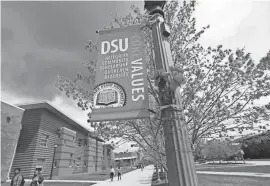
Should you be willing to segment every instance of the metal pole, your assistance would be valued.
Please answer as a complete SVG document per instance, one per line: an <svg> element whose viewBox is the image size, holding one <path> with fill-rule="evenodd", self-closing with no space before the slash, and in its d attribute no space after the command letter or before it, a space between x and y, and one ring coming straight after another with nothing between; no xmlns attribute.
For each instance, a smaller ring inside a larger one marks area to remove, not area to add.
<svg viewBox="0 0 270 186"><path fill-rule="evenodd" d="M49 180L52 180L52 175L54 167L55 156L57 145L54 146L54 151L52 164L50 174Z"/></svg>
<svg viewBox="0 0 270 186"><path fill-rule="evenodd" d="M96 156L95 160L96 158L95 163L95 170L97 173L97 169L98 165L97 166L98 162L98 159L97 161L98 157L98 142L96 137Z"/></svg>
<svg viewBox="0 0 270 186"><path fill-rule="evenodd" d="M181 113L169 108L161 110L161 117L164 122L163 125L165 141L166 156L168 171L168 180L170 186L198 186L198 181L193 157L187 129L182 118L182 113ZM160 71L162 69L169 73L169 67L173 65L172 57L169 43L167 39L164 35L164 20L162 10L161 12L161 7L156 6L157 11L156 12L155 22L152 27L152 35L154 44L156 69ZM180 86L171 92L173 92L171 98L167 98L169 91L170 93L169 87L163 86L159 86L160 93L160 100L162 105L168 105L173 104L178 105L181 109L182 103L181 104ZM154 13L153 9L151 12Z"/></svg>

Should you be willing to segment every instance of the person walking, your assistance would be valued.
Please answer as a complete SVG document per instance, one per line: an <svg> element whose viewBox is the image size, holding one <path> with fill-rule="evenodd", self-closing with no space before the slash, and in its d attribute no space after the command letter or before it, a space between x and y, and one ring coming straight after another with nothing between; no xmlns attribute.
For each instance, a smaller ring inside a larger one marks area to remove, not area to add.
<svg viewBox="0 0 270 186"><path fill-rule="evenodd" d="M118 176L118 181L121 180L121 176L122 174L120 165L117 170Z"/></svg>
<svg viewBox="0 0 270 186"><path fill-rule="evenodd" d="M20 173L21 169L20 171L20 168L15 168L14 173L14 175L11 181L11 182L10 186L24 186L24 184L25 182L23 177Z"/></svg>
<svg viewBox="0 0 270 186"><path fill-rule="evenodd" d="M115 172L113 167L111 165L110 175L111 181L113 181L114 175Z"/></svg>
<svg viewBox="0 0 270 186"><path fill-rule="evenodd" d="M32 186L43 186L43 183L44 179L40 171L36 170L34 173L31 184L29 185Z"/></svg>

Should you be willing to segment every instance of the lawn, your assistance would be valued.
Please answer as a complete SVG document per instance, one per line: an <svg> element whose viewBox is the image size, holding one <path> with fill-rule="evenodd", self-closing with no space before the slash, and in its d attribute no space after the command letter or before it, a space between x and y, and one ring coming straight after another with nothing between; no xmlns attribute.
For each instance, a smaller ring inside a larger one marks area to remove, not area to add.
<svg viewBox="0 0 270 186"><path fill-rule="evenodd" d="M261 178L251 177L253 178L247 177L231 176L227 176L209 175L198 175L199 182L199 186L269 186L270 180L270 178Z"/></svg>
<svg viewBox="0 0 270 186"><path fill-rule="evenodd" d="M106 180L110 178L109 175L110 171L109 170L105 170L105 171L96 172L87 174L75 174L66 176L62 176L57 178L59 180L85 180L89 181L93 180L94 181L101 181ZM124 174L137 169L131 167L122 167L122 174ZM115 177L117 176L115 173Z"/></svg>
<svg viewBox="0 0 270 186"><path fill-rule="evenodd" d="M270 166L269 165L265 166L245 166L229 167L209 167L196 169L199 171L207 171L224 172L246 172L263 173L270 173Z"/></svg>
<svg viewBox="0 0 270 186"><path fill-rule="evenodd" d="M269 186L270 180L270 178L254 178L234 176L227 176L209 175L198 175L199 186ZM166 184L154 185L154 184L151 186L167 186Z"/></svg>

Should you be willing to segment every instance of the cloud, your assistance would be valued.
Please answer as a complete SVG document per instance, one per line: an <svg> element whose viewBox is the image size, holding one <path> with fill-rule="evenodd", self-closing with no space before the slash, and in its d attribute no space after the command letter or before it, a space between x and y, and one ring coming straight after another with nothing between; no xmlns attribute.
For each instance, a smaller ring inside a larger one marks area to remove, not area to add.
<svg viewBox="0 0 270 186"><path fill-rule="evenodd" d="M199 41L206 46L216 46L220 44L227 48L231 48L233 49L245 47L248 52L251 52L253 58L258 62L260 58L266 55L270 48L270 42L265 42L270 40L270 25L269 21L270 13L270 2L264 1L240 0L236 1L228 0L221 0L217 1L209 0L201 0L196 9L195 16L197 20L197 28L199 29L204 26L210 24L210 30L209 28Z"/></svg>
<svg viewBox="0 0 270 186"><path fill-rule="evenodd" d="M90 39L96 40L97 36L95 31L100 29L109 24L112 16L108 15L112 12L118 12L126 14L133 2L3 2L2 5L2 65L2 90L9 91L14 91L23 96L30 96L39 99L53 99L55 95L59 95L59 91L54 86L58 74L71 79L75 76L77 72L87 72L82 63L86 60L95 57L84 49L84 44Z"/></svg>
<svg viewBox="0 0 270 186"><path fill-rule="evenodd" d="M73 119L81 125L85 127L86 128L90 129L90 127L89 123L87 123L88 116L87 115L88 111L83 111L79 108L74 100L70 99L64 97L64 95L62 96L55 96L53 100L51 102L57 109L66 114L71 118Z"/></svg>
<svg viewBox="0 0 270 186"><path fill-rule="evenodd" d="M23 23L20 17L17 13L10 9L3 9L3 16L2 27L5 31L1 34L4 41L2 48L2 77L2 90L11 91L17 90L15 92L24 96L29 95L39 99L42 98L52 99L57 92L57 90L54 85L58 73L62 73L62 75L70 76L74 76L75 72L69 69L80 71L83 67L79 64L83 63L83 58L74 52L69 52L64 49L50 48L45 48L38 45L31 35L30 31ZM8 19L4 18L8 17Z"/></svg>
<svg viewBox="0 0 270 186"><path fill-rule="evenodd" d="M85 113L79 110L74 102L62 95L59 90L55 88L54 84L58 74L65 77L72 79L78 71L86 72L86 70L82 65L83 61L94 58L94 56L87 52L84 48L84 43L90 39L94 40L97 39L96 31L108 26L112 18L109 14L112 12L122 15L126 15L130 13L130 5L135 4L143 9L143 1L131 2L115 2L100 1L90 2L11 2L6 1L1 3L2 26L1 45L2 54L1 63L1 86L2 99L13 104L35 101L46 100L53 102L57 108L63 109L72 118L87 126ZM211 26L201 39L200 42L207 46L215 46L222 43L225 47L234 48L246 46L247 51L251 52L255 60L259 60L270 48L270 25L269 21L270 13L270 2L246 0L240 1L235 1L221 0L217 1L201 0L196 8L197 28L210 24ZM125 149L126 145L121 147Z"/></svg>

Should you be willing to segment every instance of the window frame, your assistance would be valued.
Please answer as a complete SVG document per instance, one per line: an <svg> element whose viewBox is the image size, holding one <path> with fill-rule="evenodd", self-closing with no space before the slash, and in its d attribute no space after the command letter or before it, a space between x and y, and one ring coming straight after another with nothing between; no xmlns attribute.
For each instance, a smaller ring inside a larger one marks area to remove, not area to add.
<svg viewBox="0 0 270 186"><path fill-rule="evenodd" d="M49 135L42 133L41 132L39 139L39 146L44 147L48 147L49 137ZM44 139L42 138L45 137ZM43 145L44 144L46 145Z"/></svg>
<svg viewBox="0 0 270 186"><path fill-rule="evenodd" d="M36 161L36 168L39 167L37 168L41 167L42 171L43 170L45 163L46 159L44 158L37 158ZM40 165L37 163L41 161L38 160L41 160L42 164Z"/></svg>
<svg viewBox="0 0 270 186"><path fill-rule="evenodd" d="M81 147L82 145L82 139L80 138L78 138L78 146Z"/></svg>
<svg viewBox="0 0 270 186"><path fill-rule="evenodd" d="M69 167L72 167L73 162L74 158L74 154L72 153L70 153Z"/></svg>

